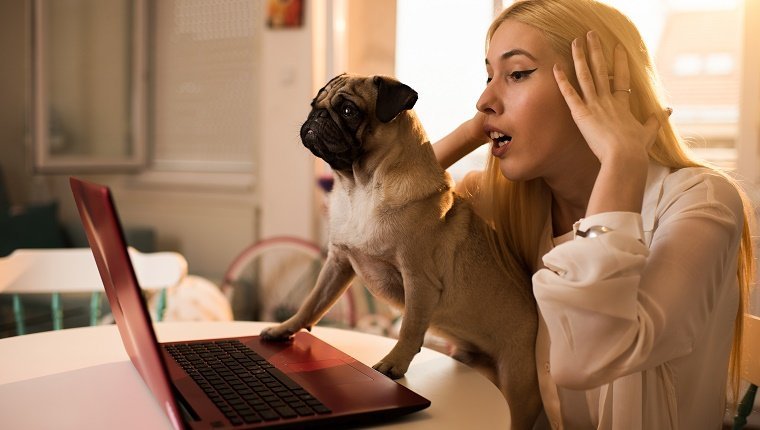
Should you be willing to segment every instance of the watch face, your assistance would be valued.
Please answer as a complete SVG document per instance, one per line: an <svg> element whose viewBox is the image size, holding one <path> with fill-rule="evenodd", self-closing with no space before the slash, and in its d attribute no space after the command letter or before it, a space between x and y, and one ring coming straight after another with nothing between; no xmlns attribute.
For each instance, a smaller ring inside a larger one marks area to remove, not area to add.
<svg viewBox="0 0 760 430"><path fill-rule="evenodd" d="M577 236L589 238L597 237L613 230L605 226L600 226L596 225L590 227L584 231L579 230L577 233Z"/></svg>

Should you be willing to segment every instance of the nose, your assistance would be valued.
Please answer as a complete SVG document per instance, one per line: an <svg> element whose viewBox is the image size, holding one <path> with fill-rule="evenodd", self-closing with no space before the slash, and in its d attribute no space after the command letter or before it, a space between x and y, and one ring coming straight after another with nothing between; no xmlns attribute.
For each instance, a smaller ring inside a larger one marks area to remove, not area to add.
<svg viewBox="0 0 760 430"><path fill-rule="evenodd" d="M500 113L501 108L499 107L501 106L497 97L494 89L492 83L488 83L482 93L476 104L476 108L481 112L488 114L496 114Z"/></svg>
<svg viewBox="0 0 760 430"><path fill-rule="evenodd" d="M328 109L320 108L316 108L318 109L313 109L309 116L309 117L313 119L320 118L328 118L330 113L326 110Z"/></svg>

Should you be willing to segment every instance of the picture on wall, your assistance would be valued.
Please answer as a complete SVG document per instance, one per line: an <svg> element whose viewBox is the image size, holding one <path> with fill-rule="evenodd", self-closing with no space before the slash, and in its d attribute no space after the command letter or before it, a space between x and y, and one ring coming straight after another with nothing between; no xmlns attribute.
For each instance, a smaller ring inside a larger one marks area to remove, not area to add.
<svg viewBox="0 0 760 430"><path fill-rule="evenodd" d="M268 0L267 9L267 23L270 28L300 28L303 24L303 0Z"/></svg>

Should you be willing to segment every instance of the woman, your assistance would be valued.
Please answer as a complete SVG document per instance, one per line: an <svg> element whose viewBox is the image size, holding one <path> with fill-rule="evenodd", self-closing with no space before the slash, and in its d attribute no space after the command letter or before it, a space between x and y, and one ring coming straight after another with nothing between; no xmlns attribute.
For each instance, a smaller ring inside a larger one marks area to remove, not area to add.
<svg viewBox="0 0 760 430"><path fill-rule="evenodd" d="M494 227L494 246L502 253L515 252L533 275L533 286L541 317L536 349L540 386L547 420L554 428L649 429L686 429L719 428L724 415L726 383L730 367L734 395L737 391L739 338L752 270L749 207L740 189L725 175L690 158L670 123L656 85L652 62L634 25L617 10L591 0L530 0L513 4L496 18L489 31L486 58L488 82L477 104L478 114L433 146L444 168L489 139L492 155L484 172L470 173L458 187L470 195L478 210Z"/></svg>

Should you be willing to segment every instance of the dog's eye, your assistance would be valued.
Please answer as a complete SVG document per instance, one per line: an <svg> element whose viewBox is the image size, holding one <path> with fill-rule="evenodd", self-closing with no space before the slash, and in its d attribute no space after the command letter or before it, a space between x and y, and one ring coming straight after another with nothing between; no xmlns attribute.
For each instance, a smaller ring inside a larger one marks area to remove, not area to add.
<svg viewBox="0 0 760 430"><path fill-rule="evenodd" d="M355 115L357 111L353 104L349 103L344 103L341 107L341 112L344 117L351 117Z"/></svg>

